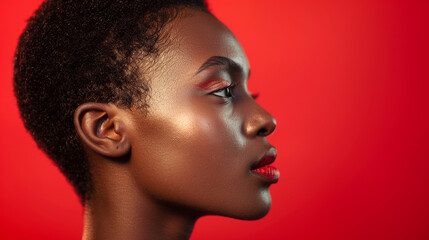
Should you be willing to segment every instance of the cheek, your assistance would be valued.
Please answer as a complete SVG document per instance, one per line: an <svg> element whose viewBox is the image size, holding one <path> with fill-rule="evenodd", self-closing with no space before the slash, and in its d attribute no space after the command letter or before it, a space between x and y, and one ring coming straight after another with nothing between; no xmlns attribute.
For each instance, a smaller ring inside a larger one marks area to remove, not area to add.
<svg viewBox="0 0 429 240"><path fill-rule="evenodd" d="M243 163L231 158L240 156L245 142L240 132L240 122L238 118L231 118L226 114L213 113L203 110L195 110L193 111L179 111L168 116L151 117L142 123L136 133L137 144L132 148L132 162L135 175L139 177L144 186L155 192L166 191L172 191L176 194L176 189L182 189L182 191L204 189L208 187L213 188L219 178L224 178L230 176L241 167ZM142 133L142 137L137 136Z"/></svg>
<svg viewBox="0 0 429 240"><path fill-rule="evenodd" d="M266 213L269 202L269 195L266 187L257 182L249 176L249 163L254 159L246 144L246 139L241 132L241 119L228 112L219 112L200 109L189 111L182 109L166 116L150 117L140 124L135 136L138 141L132 150L131 168L139 189L154 198L211 213L242 218L254 218L246 215L251 211L258 211L251 216L259 216Z"/></svg>

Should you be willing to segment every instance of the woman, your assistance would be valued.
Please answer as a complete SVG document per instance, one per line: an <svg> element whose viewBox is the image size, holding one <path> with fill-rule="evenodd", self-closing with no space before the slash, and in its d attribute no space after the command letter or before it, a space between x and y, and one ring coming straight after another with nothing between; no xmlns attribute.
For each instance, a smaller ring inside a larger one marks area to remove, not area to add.
<svg viewBox="0 0 429 240"><path fill-rule="evenodd" d="M208 11L204 1L53 1L43 4L31 19L18 44L15 62L14 85L22 117L26 126L40 147L53 159L75 188L85 207L84 239L188 239L196 220L202 216L213 214L242 219L259 219L269 211L271 201L268 187L279 180L279 172L270 165L275 159L276 151L264 137L273 132L276 124L272 116L258 105L246 87L250 71L247 59L239 43L232 33Z"/></svg>

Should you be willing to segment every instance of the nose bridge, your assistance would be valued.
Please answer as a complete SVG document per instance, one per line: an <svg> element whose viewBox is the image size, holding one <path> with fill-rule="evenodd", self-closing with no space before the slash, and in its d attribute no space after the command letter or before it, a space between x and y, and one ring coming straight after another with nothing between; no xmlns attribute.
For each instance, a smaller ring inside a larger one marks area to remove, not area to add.
<svg viewBox="0 0 429 240"><path fill-rule="evenodd" d="M256 101L252 100L252 101L245 110L247 113L244 122L243 128L245 134L250 137L263 136L267 136L273 132L276 127L276 121L272 115L259 105Z"/></svg>

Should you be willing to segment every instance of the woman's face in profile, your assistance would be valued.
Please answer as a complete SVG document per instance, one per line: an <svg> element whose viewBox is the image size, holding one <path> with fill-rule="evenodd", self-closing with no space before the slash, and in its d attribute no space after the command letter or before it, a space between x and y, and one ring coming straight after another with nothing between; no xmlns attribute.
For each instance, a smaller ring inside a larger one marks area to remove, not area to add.
<svg viewBox="0 0 429 240"><path fill-rule="evenodd" d="M268 186L278 180L278 170L268 165L275 158L276 152L264 137L273 131L276 125L273 117L257 104L247 89L247 80L249 76L249 63L237 39L225 26L211 15L195 10L186 10L186 16L177 18L166 27L168 34L166 45L146 75L150 86L150 95L147 101L147 112L133 109L133 131L129 137L132 143L131 170L139 192L155 201L160 201L180 207L196 215L215 214L244 219L255 219L264 216L270 208L271 201Z"/></svg>

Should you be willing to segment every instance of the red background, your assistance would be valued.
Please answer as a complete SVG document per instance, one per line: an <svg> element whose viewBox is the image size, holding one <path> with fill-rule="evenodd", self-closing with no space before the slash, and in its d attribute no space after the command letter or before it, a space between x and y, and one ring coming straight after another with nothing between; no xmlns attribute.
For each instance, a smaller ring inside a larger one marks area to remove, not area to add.
<svg viewBox="0 0 429 240"><path fill-rule="evenodd" d="M280 168L282 176L279 183L271 188L273 200L272 210L264 219L250 222L218 217L205 217L197 222L191 239L429 239L429 96L429 1L332 1L302 0L298 1L266 0L251 1L211 0L210 5L212 10L238 37L247 53L252 69L250 88L261 92L259 102L277 118L278 128L269 140L278 148L279 154L276 165ZM12 91L12 62L15 45L27 19L41 2L40 0L3 0L0 4L1 29L0 48L1 87L0 148L0 239L80 239L82 231L82 209L72 189L50 160L40 151L25 130L19 117Z"/></svg>

